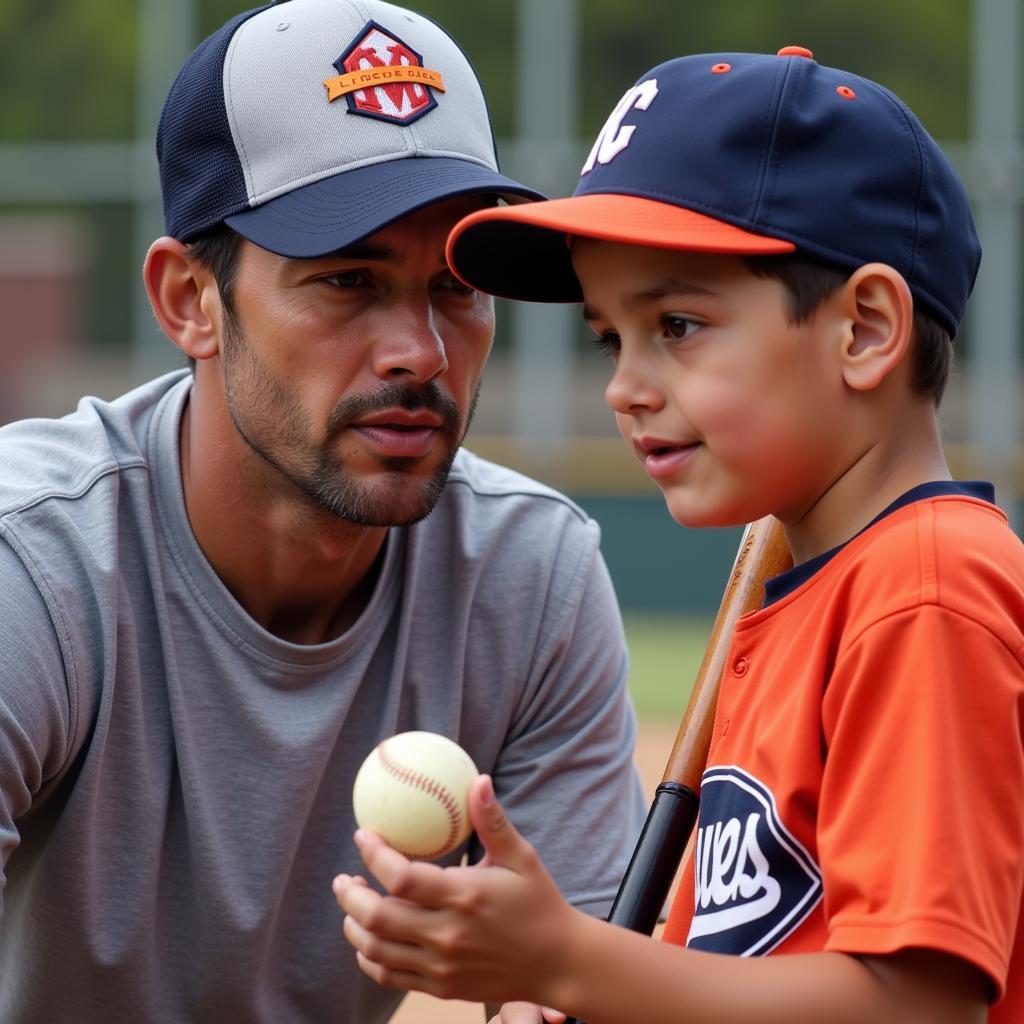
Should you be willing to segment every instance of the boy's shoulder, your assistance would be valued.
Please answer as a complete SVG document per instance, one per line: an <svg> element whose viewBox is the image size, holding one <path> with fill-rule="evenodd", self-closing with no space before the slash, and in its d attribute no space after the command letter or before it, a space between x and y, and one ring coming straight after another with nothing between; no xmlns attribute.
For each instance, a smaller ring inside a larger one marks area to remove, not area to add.
<svg viewBox="0 0 1024 1024"><path fill-rule="evenodd" d="M835 583L848 599L849 617L867 627L871 620L923 605L934 605L976 621L1001 633L1018 637L1024 629L1024 545L1009 527L1005 514L990 502L965 494L944 494L912 502L897 509L854 538L834 562Z"/></svg>
<svg viewBox="0 0 1024 1024"><path fill-rule="evenodd" d="M1024 574L1024 545L1009 526L1006 514L995 504L971 493L950 491L908 502L881 518L849 545L865 562L880 563L885 572L894 564L919 564L924 578L940 568L949 573L972 572L994 561L993 568L999 568L1011 574Z"/></svg>

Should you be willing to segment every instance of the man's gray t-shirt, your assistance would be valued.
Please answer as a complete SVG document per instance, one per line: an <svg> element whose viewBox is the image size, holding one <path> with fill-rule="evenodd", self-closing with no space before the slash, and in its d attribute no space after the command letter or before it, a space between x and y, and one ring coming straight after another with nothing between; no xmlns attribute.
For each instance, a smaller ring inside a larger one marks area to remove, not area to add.
<svg viewBox="0 0 1024 1024"><path fill-rule="evenodd" d="M278 639L247 616L206 561L191 532L183 500L177 438L191 377L176 373L109 403L87 398L64 420L27 420L0 430L0 1009L2 1021L263 1022L384 1022L402 996L372 983L357 970L329 884L337 872L363 872L352 842L351 784L362 759L382 737L414 728L441 732L464 745L573 904L597 915L606 912L642 824L644 798L631 763L635 724L625 689L626 662L622 630L595 523L559 493L462 451L435 512L413 527L391 529L374 593L356 624L330 643L302 646Z"/></svg>

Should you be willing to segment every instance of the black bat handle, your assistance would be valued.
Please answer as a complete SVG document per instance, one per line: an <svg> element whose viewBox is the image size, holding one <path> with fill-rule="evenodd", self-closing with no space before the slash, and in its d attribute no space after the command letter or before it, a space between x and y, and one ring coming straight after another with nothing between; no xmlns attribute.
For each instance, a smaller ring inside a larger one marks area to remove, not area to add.
<svg viewBox="0 0 1024 1024"><path fill-rule="evenodd" d="M662 782L658 787L644 826L608 917L609 923L648 935L652 934L666 900L687 843L697 822L698 796L690 787L674 782ZM569 1018L565 1024L584 1024L576 1018Z"/></svg>

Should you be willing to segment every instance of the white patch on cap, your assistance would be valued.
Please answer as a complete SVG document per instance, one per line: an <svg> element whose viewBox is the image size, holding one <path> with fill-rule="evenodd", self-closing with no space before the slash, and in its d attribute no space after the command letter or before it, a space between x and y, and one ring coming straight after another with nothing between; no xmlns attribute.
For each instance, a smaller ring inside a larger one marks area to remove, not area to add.
<svg viewBox="0 0 1024 1024"><path fill-rule="evenodd" d="M401 158L417 156L457 158L497 170L489 119L479 81L459 47L434 23L379 0L305 0L291 5L289 32L279 32L280 11L271 8L244 21L229 43L223 74L225 103L231 131L244 173L250 205L255 206L307 184L344 171ZM338 72L334 64L371 20L385 28L395 25L395 34L420 55L425 66L441 72L446 90L435 92L437 107L407 125L351 114L345 102L327 102L323 82Z"/></svg>

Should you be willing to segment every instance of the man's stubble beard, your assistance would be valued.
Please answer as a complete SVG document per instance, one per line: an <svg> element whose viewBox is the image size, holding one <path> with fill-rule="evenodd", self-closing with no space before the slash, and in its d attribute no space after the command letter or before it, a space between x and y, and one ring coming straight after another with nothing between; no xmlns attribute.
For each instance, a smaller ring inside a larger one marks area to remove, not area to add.
<svg viewBox="0 0 1024 1024"><path fill-rule="evenodd" d="M455 457L475 412L481 386L477 384L463 429L458 408L433 381L415 390L400 384L385 382L372 393L340 400L331 412L326 441L318 447L309 441L308 422L288 391L268 374L250 349L233 314L224 310L223 377L227 409L238 434L257 456L276 470L317 507L346 522L367 527L410 525L426 517L439 501ZM426 480L410 475L418 459L407 457L383 457L378 460L383 472L374 479L362 481L328 447L340 428L359 416L396 406L411 410L426 408L442 418L441 434L448 443L448 454Z"/></svg>

